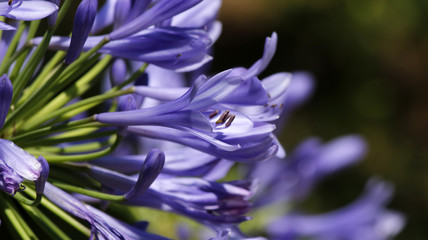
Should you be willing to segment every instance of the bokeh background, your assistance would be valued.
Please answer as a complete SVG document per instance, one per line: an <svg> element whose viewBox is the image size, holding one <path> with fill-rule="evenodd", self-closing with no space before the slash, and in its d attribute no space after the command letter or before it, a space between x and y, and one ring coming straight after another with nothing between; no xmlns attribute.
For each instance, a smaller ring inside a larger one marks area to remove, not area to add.
<svg viewBox="0 0 428 240"><path fill-rule="evenodd" d="M345 134L356 133L365 137L370 147L369 154L361 163L333 176L322 182L301 207L312 213L328 211L349 203L361 193L367 180L374 176L390 181L395 185L395 196L388 207L405 213L407 220L406 227L396 239L427 239L428 231L425 220L428 213L428 27L428 0L272 0L234 0L223 2L220 18L223 23L223 33L215 46L214 69L219 70L237 66L249 66L261 56L265 37L276 31L279 37L277 53L268 69L264 72L265 76L276 72L306 70L315 76L317 83L316 91L307 104L293 114L281 137L284 147L291 150L302 140L310 136L319 136L326 141Z"/></svg>

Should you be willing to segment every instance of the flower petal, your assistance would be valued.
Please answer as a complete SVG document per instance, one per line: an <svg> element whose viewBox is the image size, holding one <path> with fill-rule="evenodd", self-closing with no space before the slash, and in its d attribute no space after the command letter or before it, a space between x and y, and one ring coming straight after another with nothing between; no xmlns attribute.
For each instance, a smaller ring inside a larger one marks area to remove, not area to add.
<svg viewBox="0 0 428 240"><path fill-rule="evenodd" d="M18 20L30 21L35 20L41 19L46 17L58 10L58 6L50 2L46 1L22 1L22 4L18 7L13 9L8 13L3 15L6 17Z"/></svg>

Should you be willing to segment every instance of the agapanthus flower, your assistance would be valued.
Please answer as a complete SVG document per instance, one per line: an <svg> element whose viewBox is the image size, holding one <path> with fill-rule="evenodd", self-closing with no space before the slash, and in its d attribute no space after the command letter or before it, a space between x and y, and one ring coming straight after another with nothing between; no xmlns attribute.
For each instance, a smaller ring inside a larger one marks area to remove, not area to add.
<svg viewBox="0 0 428 240"><path fill-rule="evenodd" d="M4 139L0 139L0 189L12 195L14 195L17 191L21 189L21 184L24 180L37 181L37 187L41 188L40 195L43 191L43 187L46 181L46 176L44 175L48 170L48 166L44 164L45 160L41 157L38 160L34 157L9 140ZM13 92L12 84L5 73L0 79L0 130L3 124L9 110Z"/></svg>
<svg viewBox="0 0 428 240"><path fill-rule="evenodd" d="M222 0L129 0L35 1L9 0L0 2L0 15L13 20L0 24L0 30L15 30L1 33L0 51L0 106L0 191L0 216L2 221L1 236L5 238L34 239L41 238L64 239L166 239L153 233L152 225L162 225L164 220L153 218L152 214L135 214L134 209L161 212L175 219L177 215L194 221L198 227L207 230L208 234L195 234L203 239L265 239L247 235L238 225L252 218L252 210L275 202L301 200L325 176L357 161L366 149L360 137L350 136L325 144L312 137L287 156L275 134L276 125L283 125L281 118L306 99L312 88L312 78L306 74L280 72L261 78L261 74L268 66L276 51L277 33L266 38L262 57L248 67L236 67L214 74L208 74L208 62L213 59L211 48L221 33L221 23L216 20ZM383 206L387 197L381 187L375 187L352 207L316 219L292 213L272 223L270 230L274 237L305 236L342 238L348 234L366 239L375 236L391 236L400 230L403 222L401 216L385 210ZM74 16L72 29L62 25L74 3L78 6ZM47 26L41 21L26 22L47 17ZM386 226L388 222L396 223L393 228ZM251 170L241 173L244 165ZM288 227L278 228L284 221ZM161 235L171 234L165 231Z"/></svg>
<svg viewBox="0 0 428 240"><path fill-rule="evenodd" d="M59 8L55 4L48 1L14 0L10 0L6 1L0 1L0 16L2 16L13 19L18 20L30 21L44 18L50 15L55 12ZM0 21L0 30L15 30L16 28L10 25Z"/></svg>
<svg viewBox="0 0 428 240"><path fill-rule="evenodd" d="M260 195L256 202L257 206L269 204L273 202L288 200L299 200L306 196L314 186L317 183L326 176L351 165L362 159L366 153L366 143L360 136L354 135L349 135L338 138L324 144L317 138L310 138L306 140L297 147L294 152L283 159L277 157L263 163L263 165L258 164L252 168L248 177L258 179L260 183Z"/></svg>
<svg viewBox="0 0 428 240"><path fill-rule="evenodd" d="M392 193L392 186L385 182L378 181L374 180L369 183L364 195L348 206L330 213L315 215L307 215L295 213L276 220L269 226L269 232L272 236L272 239L280 239L284 240L298 239L301 237L309 237L318 239L345 240L355 240L360 239L377 240L390 239L396 235L402 228L404 223L404 217L399 213L385 209L386 204L390 198Z"/></svg>
<svg viewBox="0 0 428 240"><path fill-rule="evenodd" d="M93 31L97 31L115 22L114 29L109 35L91 36L86 40L74 41L82 44L82 50L87 51L106 39L106 44L100 48L99 52L126 59L151 63L162 67L179 71L190 71L200 67L212 59L207 53L208 49L218 36L219 29L218 25L211 34L201 27L211 25L218 10L204 3L197 9L205 9L204 14L194 15L192 19L204 19L198 22L203 26L188 27L187 21L182 18L175 21L174 25L169 24L148 28L153 25L157 25L197 5L200 1L175 1L159 1L147 7L146 1L132 3L127 1L108 1L95 19ZM87 36L88 31L84 34L76 33L76 37L53 37L48 48L59 50L66 50L73 45L73 39ZM35 45L40 44L42 38L37 38L30 41ZM74 50L68 50L75 56L79 52ZM103 23L96 19L112 20ZM122 15L120 11L126 11Z"/></svg>

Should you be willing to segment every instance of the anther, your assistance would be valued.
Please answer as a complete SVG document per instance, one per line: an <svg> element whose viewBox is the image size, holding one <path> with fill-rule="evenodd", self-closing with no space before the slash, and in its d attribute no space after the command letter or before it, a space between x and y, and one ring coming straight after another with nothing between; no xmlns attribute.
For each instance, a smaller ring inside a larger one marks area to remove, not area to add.
<svg viewBox="0 0 428 240"><path fill-rule="evenodd" d="M228 116L229 114L229 110L226 110L220 117L216 122L216 124L220 124L224 123L224 122Z"/></svg>
<svg viewBox="0 0 428 240"><path fill-rule="evenodd" d="M9 7L13 2L13 0L9 0L8 3Z"/></svg>
<svg viewBox="0 0 428 240"><path fill-rule="evenodd" d="M225 127L229 127L234 120L235 119L235 115L231 114L229 119L225 125Z"/></svg>
<svg viewBox="0 0 428 240"><path fill-rule="evenodd" d="M280 104L280 108L281 110L284 106L284 104Z"/></svg>
<svg viewBox="0 0 428 240"><path fill-rule="evenodd" d="M219 112L219 110L214 110L216 111L211 112L209 116L210 120L211 119L216 116Z"/></svg>
<svg viewBox="0 0 428 240"><path fill-rule="evenodd" d="M278 105L276 104L271 105L272 108L274 108Z"/></svg>

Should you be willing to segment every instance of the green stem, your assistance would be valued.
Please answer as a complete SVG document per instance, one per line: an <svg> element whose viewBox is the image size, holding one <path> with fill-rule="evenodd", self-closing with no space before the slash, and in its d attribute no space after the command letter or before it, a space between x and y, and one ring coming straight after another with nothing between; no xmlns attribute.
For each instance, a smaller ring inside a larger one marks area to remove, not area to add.
<svg viewBox="0 0 428 240"><path fill-rule="evenodd" d="M38 239L34 233L31 229L22 218L17 210L10 200L11 199L7 196L3 195L1 195L2 199L0 202L1 209L0 211L2 214L3 219L7 219L9 220L4 222L11 226L11 229L14 229L21 239L29 239L27 240L34 239Z"/></svg>
<svg viewBox="0 0 428 240"><path fill-rule="evenodd" d="M123 95L129 94L135 92L134 87L123 90L113 91L109 91L105 93L85 99L73 104L59 109L43 116L37 120L38 123L42 123L47 121L47 120L55 118L60 116L64 114L68 117L71 117L78 113L88 110L96 106L106 100ZM72 110L78 110L77 112ZM65 120L63 117L61 120ZM72 114L69 113L72 112Z"/></svg>
<svg viewBox="0 0 428 240"><path fill-rule="evenodd" d="M99 149L104 148L109 145L113 143L112 142L107 140L107 141L94 142L81 144L77 144L69 146L61 147L63 146L45 146L26 148L24 149L28 152L31 152L31 154L36 155L42 155L47 153L62 154L72 154L86 152L94 151Z"/></svg>
<svg viewBox="0 0 428 240"><path fill-rule="evenodd" d="M42 128L29 132L17 135L17 136L11 138L10 140L16 142L20 142L18 141L23 140L30 139L42 136L47 135L61 131L65 131L74 129L79 128L89 123L96 123L94 118L92 115L91 117L69 122L63 124Z"/></svg>
<svg viewBox="0 0 428 240"><path fill-rule="evenodd" d="M52 100L43 108L34 115L34 116L27 120L23 126L22 130L26 130L31 129L41 124L47 119L43 117L49 115L49 113L62 107L66 104L71 100L78 96L82 95L93 86L93 80L97 76L109 65L112 58L111 56L107 56L99 62L86 74L80 79L72 86L65 91L62 92L56 97Z"/></svg>
<svg viewBox="0 0 428 240"><path fill-rule="evenodd" d="M65 0L61 6L57 6L61 8L60 9L58 13L56 22L54 28L55 31L59 26L61 23L63 19L66 15L68 11L69 8L73 2L72 0Z"/></svg>
<svg viewBox="0 0 428 240"><path fill-rule="evenodd" d="M108 194L96 191L83 188L57 181L51 181L52 184L64 190L73 192L77 193L96 198L103 200L112 201L124 201L125 197L125 195L116 195Z"/></svg>
<svg viewBox="0 0 428 240"><path fill-rule="evenodd" d="M18 105L20 105L27 100L30 95L37 89L41 87L52 75L53 74L53 70L61 60L65 57L66 53L66 52L62 51L58 51L50 61L45 65L44 66L41 72L30 86L25 89L22 96L18 101Z"/></svg>
<svg viewBox="0 0 428 240"><path fill-rule="evenodd" d="M22 91L29 80L33 75L37 67L44 56L48 46L51 38L53 34L53 29L48 29L43 37L43 39L41 43L36 49L32 56L30 58L24 70L19 76L14 83L13 95L12 99L12 103L13 105L21 94Z"/></svg>
<svg viewBox="0 0 428 240"><path fill-rule="evenodd" d="M59 136L54 136L49 138L39 139L34 139L32 142L31 140L20 144L21 147L34 146L53 145L64 142L70 142L81 141L91 139L95 139L97 138L109 136L117 132L115 131L117 130L109 130L105 131L95 132L89 135L84 135L70 136L72 137L66 136L67 137Z"/></svg>
<svg viewBox="0 0 428 240"><path fill-rule="evenodd" d="M13 38L9 44L9 45L5 54L2 60L2 62L0 68L0 75L2 75L7 72L12 62L9 61L9 59L16 50L16 48L19 43L21 39L21 37L24 31L27 27L28 26L28 22L21 22Z"/></svg>
<svg viewBox="0 0 428 240"><path fill-rule="evenodd" d="M40 226L51 238L52 239L71 240L71 238L67 236L68 235L64 232L51 220L41 211L37 208L28 206L29 205L22 204L21 205L26 211L36 224Z"/></svg>
<svg viewBox="0 0 428 240"><path fill-rule="evenodd" d="M90 230L78 221L76 220L67 213L45 198L43 198L40 204L50 211L73 227L81 233L85 235L87 237L89 237L91 233ZM28 188L24 191L31 197L36 197L36 192L33 190Z"/></svg>
<svg viewBox="0 0 428 240"><path fill-rule="evenodd" d="M121 138L120 136L116 136L115 142L108 148L101 150L97 152L85 154L71 155L51 155L47 154L43 156L49 163L68 162L73 162L88 161L105 156L111 153L116 149L120 142Z"/></svg>

